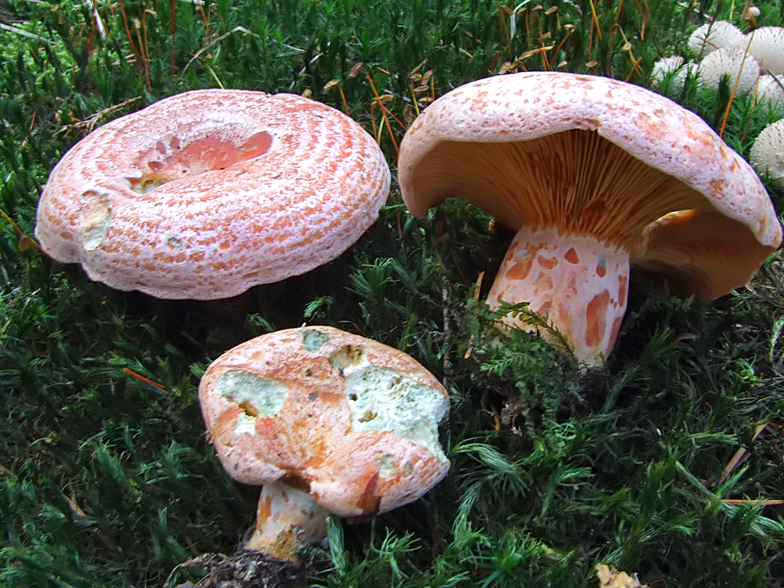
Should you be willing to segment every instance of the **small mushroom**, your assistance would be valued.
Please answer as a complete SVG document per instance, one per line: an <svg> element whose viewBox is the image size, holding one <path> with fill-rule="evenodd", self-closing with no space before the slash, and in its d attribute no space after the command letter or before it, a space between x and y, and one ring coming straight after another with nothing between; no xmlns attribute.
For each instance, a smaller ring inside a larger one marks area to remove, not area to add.
<svg viewBox="0 0 784 588"><path fill-rule="evenodd" d="M460 87L436 100L413 123L400 144L399 177L403 199L414 216L424 216L429 208L449 196L465 198L517 232L488 296L488 304L528 302L562 332L578 359L591 366L600 363L612 350L626 307L630 265L662 277L676 291L714 299L747 282L765 258L781 243L781 229L766 190L751 167L716 135L699 117L662 96L637 86L605 78L556 72L530 72L486 78ZM530 330L534 328L510 319L512 325Z"/></svg>
<svg viewBox="0 0 784 588"><path fill-rule="evenodd" d="M386 345L329 327L318 326L279 331L253 339L225 353L210 365L199 385L200 402L207 429L221 463L232 477L247 484L263 485L255 529L246 546L283 559L291 557L299 544L321 540L326 534L325 520L328 512L341 517L363 517L385 512L418 499L446 475L450 464L438 442L438 424L448 415L449 397L439 381L411 357Z"/></svg>
<svg viewBox="0 0 784 588"><path fill-rule="evenodd" d="M608 566L605 564L597 564L595 569L600 588L648 588L647 585L640 584L637 574L629 575L628 573L618 570L612 566Z"/></svg>
<svg viewBox="0 0 784 588"><path fill-rule="evenodd" d="M750 150L750 162L759 173L768 176L772 181L772 185L778 188L784 188L784 118L767 126L758 136Z"/></svg>
<svg viewBox="0 0 784 588"><path fill-rule="evenodd" d="M720 48L706 57L700 65L699 69L703 87L715 92L718 91L721 79L726 76L729 80L730 91L734 89L737 85L736 94L741 95L754 90L760 75L760 69L759 64L753 55L747 52L741 47Z"/></svg>
<svg viewBox="0 0 784 588"><path fill-rule="evenodd" d="M762 73L772 73L780 75L784 75L784 28L775 26L768 26L758 28L747 35L736 46L745 50L748 46L748 51L754 56L759 63Z"/></svg>
<svg viewBox="0 0 784 588"><path fill-rule="evenodd" d="M668 94L672 96L680 93L683 89L687 79L690 77L695 78L698 76L698 65L694 62L685 63L683 57L677 55L663 58L662 58L653 65L651 72L651 82L656 89L660 89L665 79L669 77Z"/></svg>
<svg viewBox="0 0 784 588"><path fill-rule="evenodd" d="M164 99L138 112L111 121L87 136L66 153L51 173L38 205L36 234L45 252L62 263L81 263L90 277L119 290L138 290L160 298L212 300L234 296L255 285L275 282L306 272L338 257L374 223L388 194L390 175L383 154L373 138L356 122L333 108L295 95L233 90L198 90Z"/></svg>
<svg viewBox="0 0 784 588"><path fill-rule="evenodd" d="M782 76L774 77L773 73L760 76L757 85L756 101L763 109L768 108L780 114L784 111L784 88L782 85Z"/></svg>
<svg viewBox="0 0 784 588"><path fill-rule="evenodd" d="M702 25L693 31L689 38L688 43L689 47L697 59L702 59L714 51L721 48L734 46L744 38L743 32L737 27L728 21L720 20L708 23Z"/></svg>

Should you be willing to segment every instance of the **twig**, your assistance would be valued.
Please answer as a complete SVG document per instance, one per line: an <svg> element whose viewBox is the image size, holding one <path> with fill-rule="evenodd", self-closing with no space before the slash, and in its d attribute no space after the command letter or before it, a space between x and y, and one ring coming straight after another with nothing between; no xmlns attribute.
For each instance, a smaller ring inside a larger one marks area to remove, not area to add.
<svg viewBox="0 0 784 588"><path fill-rule="evenodd" d="M592 22L596 24L598 38L601 43L602 40L602 36L599 23L598 18L593 0L589 0L589 2L592 14Z"/></svg>
<svg viewBox="0 0 784 588"><path fill-rule="evenodd" d="M183 69L179 75L181 77L192 63L200 57L202 53L203 53L230 35L236 32L242 32L246 34L250 34L258 38L261 36L239 25L234 28L219 36L196 52ZM290 47L290 48L300 50L298 48Z"/></svg>
<svg viewBox="0 0 784 588"><path fill-rule="evenodd" d="M745 448L741 447L735 454L725 467L719 481L719 485L723 484L729 477L745 459L748 453ZM753 436L752 441L756 440L763 430L767 427L768 423L763 423L765 424L758 425Z"/></svg>
<svg viewBox="0 0 784 588"><path fill-rule="evenodd" d="M40 253L41 247L34 238L28 237L5 211L0 208L0 215L8 222L9 222L19 237L20 239L20 243L23 239L32 244Z"/></svg>
<svg viewBox="0 0 784 588"><path fill-rule="evenodd" d="M719 136L723 138L723 135L726 125L732 104L738 88L740 80L747 57L749 54L750 45L753 39L754 31L749 35L749 39L739 71L729 100L725 112Z"/></svg>
<svg viewBox="0 0 784 588"><path fill-rule="evenodd" d="M784 500L766 499L755 500L739 499L723 499L722 502L732 505L750 505L757 506L755 505L772 506L784 504Z"/></svg>
<svg viewBox="0 0 784 588"><path fill-rule="evenodd" d="M382 115L396 153L399 157L399 151L398 146L393 134L387 113L388 111L381 101L373 80L364 64L360 65L370 85L375 97L375 102L377 102L381 108L382 111Z"/></svg>
<svg viewBox="0 0 784 588"><path fill-rule="evenodd" d="M4 30L43 42L51 46L55 46L58 44L53 41L39 36L19 28L1 23L0 24L0 30Z"/></svg>
<svg viewBox="0 0 784 588"><path fill-rule="evenodd" d="M73 130L79 131L84 130L88 133L92 131L95 126L103 117L120 109L140 99L142 97L139 96L126 100L119 104L107 108L90 116L84 120L69 124L62 127L56 132L59 133L66 131L65 137Z"/></svg>
<svg viewBox="0 0 784 588"><path fill-rule="evenodd" d="M124 372L141 381L145 383L161 390L165 390L165 386L161 384L149 379L126 367L122 369Z"/></svg>

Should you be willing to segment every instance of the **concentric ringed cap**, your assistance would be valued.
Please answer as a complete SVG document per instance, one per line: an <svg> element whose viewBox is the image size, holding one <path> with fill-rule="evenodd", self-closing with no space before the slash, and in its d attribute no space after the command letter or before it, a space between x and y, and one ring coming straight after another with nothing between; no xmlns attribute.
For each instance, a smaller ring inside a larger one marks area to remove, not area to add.
<svg viewBox="0 0 784 588"><path fill-rule="evenodd" d="M275 282L310 270L339 256L374 223L389 191L389 170L377 142L354 121L333 108L295 95L233 90L199 90L176 95L102 126L74 146L53 169L39 203L36 235L45 251L59 262L81 263L90 277L119 290L137 290L162 298L220 299L235 296L254 285Z"/></svg>

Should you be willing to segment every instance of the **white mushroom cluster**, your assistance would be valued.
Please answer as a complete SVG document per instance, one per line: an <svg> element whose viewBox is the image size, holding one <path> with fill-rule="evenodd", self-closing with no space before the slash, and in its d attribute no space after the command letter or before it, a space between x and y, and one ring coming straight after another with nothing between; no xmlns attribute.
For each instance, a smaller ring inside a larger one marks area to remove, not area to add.
<svg viewBox="0 0 784 588"><path fill-rule="evenodd" d="M686 62L682 56L676 55L663 58L654 64L650 79L655 88L672 96L681 92L687 79L692 76L699 76L699 82L703 87L717 92L721 81L726 76L735 95L755 93L757 102L763 105L768 104L775 110L784 111L784 89L781 84L784 71L784 28L769 26L756 29L745 34L737 27L728 21L713 21L697 28L689 37L688 44L690 50L699 63L692 61Z"/></svg>

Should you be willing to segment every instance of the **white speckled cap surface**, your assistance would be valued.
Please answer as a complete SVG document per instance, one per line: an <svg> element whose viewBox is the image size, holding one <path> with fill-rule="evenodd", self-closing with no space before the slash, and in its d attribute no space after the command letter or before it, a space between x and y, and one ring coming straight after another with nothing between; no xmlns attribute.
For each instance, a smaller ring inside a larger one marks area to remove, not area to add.
<svg viewBox="0 0 784 588"><path fill-rule="evenodd" d="M449 407L448 395L437 379L411 357L386 345L329 327L318 326L279 331L253 339L230 350L211 364L202 378L199 389L202 411L208 431L223 466L237 480L256 485L282 480L295 487L309 490L324 509L343 517L381 513L418 499L445 475L450 465L438 442L437 424L446 417Z"/></svg>
<svg viewBox="0 0 784 588"><path fill-rule="evenodd" d="M721 79L726 75L729 79L729 88L739 96L754 90L760 75L760 66L756 59L745 51L745 47L736 46L716 50L706 57L699 66L699 70L703 87L715 92L719 90Z"/></svg>
<svg viewBox="0 0 784 588"><path fill-rule="evenodd" d="M779 75L784 74L784 27L767 26L758 28L737 43L737 46L745 50L746 48L759 62L764 73L771 73Z"/></svg>
<svg viewBox="0 0 784 588"><path fill-rule="evenodd" d="M688 44L697 59L701 59L717 49L724 47L730 47L743 40L744 36L743 32L737 27L728 21L720 20L716 20L702 25L693 31L688 40Z"/></svg>
<svg viewBox="0 0 784 588"><path fill-rule="evenodd" d="M254 285L274 282L306 272L339 256L374 223L389 191L389 170L378 144L355 121L326 105L294 95L232 90L199 90L176 95L104 125L75 145L53 169L40 200L36 234L44 250L61 263L81 263L91 278L121 290L139 290L160 298L220 299L237 295Z"/></svg>
<svg viewBox="0 0 784 588"><path fill-rule="evenodd" d="M769 125L758 135L750 151L750 161L761 174L767 174L776 186L780 188L784 187L784 118Z"/></svg>
<svg viewBox="0 0 784 588"><path fill-rule="evenodd" d="M423 216L429 208L450 195L468 198L515 230L528 223L567 230L550 217L558 209L568 210L572 222L586 235L602 210L602 225L612 222L612 234L605 227L602 239L627 247L632 265L663 274L682 289L711 299L745 283L781 241L781 228L767 192L751 166L733 150L700 118L667 98L634 85L606 78L555 72L529 72L486 78L457 88L435 101L414 122L401 143L399 178L404 201L414 215ZM588 189L573 184L586 175L569 176L558 151L539 152L535 146L506 157L500 152L504 145L522 144L559 134L571 136L569 148L597 135L614 147L602 147L592 138L593 159L579 161L601 182ZM656 178L668 190L641 190L646 181L639 182L630 194L614 188L625 180L622 167L612 161L628 154L636 167L655 170ZM569 197L541 214L533 197L519 205L512 194L536 179L536 186L555 186ZM548 170L532 180L516 170L538 171L548 166ZM605 164L614 164L613 178L595 170ZM452 166L443 152L466 155ZM656 222L667 214L686 212L663 223ZM476 175L493 180L479 186ZM536 160L523 169L521 158ZM606 220L616 213L625 220ZM495 149L493 158L481 154ZM472 169L472 158L482 162ZM660 228L668 238L657 238ZM613 155L605 158L599 148ZM504 192L503 199L492 195Z"/></svg>

